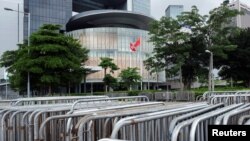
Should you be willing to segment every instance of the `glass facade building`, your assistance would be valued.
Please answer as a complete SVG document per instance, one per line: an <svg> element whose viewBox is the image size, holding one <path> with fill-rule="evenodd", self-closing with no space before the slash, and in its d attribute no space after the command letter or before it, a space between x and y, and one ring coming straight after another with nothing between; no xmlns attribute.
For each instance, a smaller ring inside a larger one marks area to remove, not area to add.
<svg viewBox="0 0 250 141"><path fill-rule="evenodd" d="M132 0L132 10L133 12L142 13L142 14L150 16L150 0Z"/></svg>
<svg viewBox="0 0 250 141"><path fill-rule="evenodd" d="M148 31L149 27L149 23L155 20L150 17L138 12L134 12L118 10L94 10L80 13L72 17L67 24L66 27L67 34L80 41L82 47L86 47L89 51L89 58L85 65L93 69L101 63L100 57L108 57L113 59L113 61L120 69L114 72L113 76L118 78L121 71L130 67L135 68L133 67L138 67L138 72L142 77L141 85L138 86L142 89L145 88L150 84L147 82L151 82L151 87L157 80L155 74L151 75L145 68L143 61L147 59L150 54L152 53L154 46L150 41L149 43L150 36ZM87 77L87 84L91 84L95 87L103 85L104 70L90 74ZM130 44L135 42L139 38L141 39L141 43L137 49L137 51L133 52L130 49ZM104 87L98 87L102 89Z"/></svg>
<svg viewBox="0 0 250 141"><path fill-rule="evenodd" d="M44 24L58 24L62 26L62 30L66 30L66 24L70 22L73 12L80 14L84 12L88 12L100 10L106 11L111 10L121 11L115 14L119 15L117 20L111 17L115 13L104 15L108 17L104 26L102 16L94 19L90 22L93 23L92 27L76 29L67 33L80 40L83 47L86 47L91 50L89 54L90 58L86 65L93 66L98 66L100 57L108 57L113 58L116 64L121 68L120 70L130 67L139 67L139 72L143 77L144 82L149 80L154 81L155 77L150 76L143 66L142 61L146 59L146 54L150 54L153 48L152 44L148 43L148 25L149 19L154 20L150 17L150 0L22 0L19 10L26 13L30 13L30 19L28 19L27 15L22 16L24 20L19 20L24 24L20 24L20 28L23 39L27 39L28 35L28 27L32 33L36 31ZM136 53L131 53L129 50L129 46L131 42L135 42L138 37L141 37L142 44L141 45ZM99 72L89 76L88 81L98 82L102 82L103 72ZM123 12L127 12L130 11L125 17ZM114 72L117 77L120 71ZM29 20L30 20L30 28L28 25ZM9 49L4 48L4 51ZM1 75L4 73L0 71ZM99 21L95 20L99 18ZM117 23L111 23L115 21ZM122 13L122 15L118 14ZM138 13L140 14L133 14Z"/></svg>
<svg viewBox="0 0 250 141"><path fill-rule="evenodd" d="M68 34L79 40L82 46L87 48L90 50L89 55L89 59L86 64L88 66L98 66L101 57L108 57L114 59L113 63L117 64L120 70L114 72L114 76L117 77L121 70L131 67L137 67L140 75L142 75L143 79L145 82L149 80L154 81L152 76L149 77L148 71L146 71L143 65L143 61L148 57L146 55L151 53L153 50L153 46L149 41L148 43L149 38L148 31L137 29L126 28L112 27L102 27L98 28L94 28L82 29L69 32ZM88 81L97 82L102 82L104 74L104 70L96 73L90 74L87 78ZM130 43L136 41L137 37L141 37L141 45L138 47L136 52L130 52Z"/></svg>
<svg viewBox="0 0 250 141"><path fill-rule="evenodd" d="M73 0L73 11L78 12L83 12L93 10L97 10L110 9L123 10L127 10L127 0Z"/></svg>
<svg viewBox="0 0 250 141"><path fill-rule="evenodd" d="M25 12L29 12L31 17L30 22L31 20L31 33L35 31L44 24L57 24L62 25L62 29L65 30L65 25L71 17L72 16L72 12L77 12L79 13L94 10L101 10L108 9L123 10L127 11L128 9L128 1L130 0L24 0L24 10ZM149 16L150 14L150 0L132 0L131 5L132 3L132 11L135 12L144 14ZM24 37L27 38L28 34L28 18L29 17L25 16L24 21Z"/></svg>
<svg viewBox="0 0 250 141"><path fill-rule="evenodd" d="M245 14L243 15L238 15L234 18L232 20L230 24L230 25L235 26L242 28L246 28L250 27L250 7L245 4L242 3L238 0L237 0L233 2L228 5L230 8L235 9L236 9L243 12Z"/></svg>
<svg viewBox="0 0 250 141"><path fill-rule="evenodd" d="M31 14L30 15L31 26L30 27L31 33L36 31L44 24L57 24L62 25L62 29L69 35L80 40L82 46L87 48L90 50L89 55L89 59L86 65L96 67L100 62L100 57L109 57L114 59L114 63L116 63L120 69L120 70L115 72L114 76L117 77L121 70L126 69L128 67L137 67L139 72L142 77L144 82L155 81L156 77L150 76L143 66L143 62L146 58L146 54L150 54L153 49L153 45L148 42L149 36L147 31L149 22L153 20L150 16L150 0L24 0L24 11ZM104 72L101 71L96 73L88 75L87 82L102 82ZM130 52L130 43L135 42L138 37L140 37L142 42L137 52L133 53ZM25 15L24 22L24 37L27 38L28 34L28 19ZM73 12L79 13L72 17ZM68 23L71 23L68 29ZM79 24L78 21L82 21Z"/></svg>
<svg viewBox="0 0 250 141"><path fill-rule="evenodd" d="M169 5L165 11L165 13L166 17L177 18L177 16L181 14L183 11L183 5Z"/></svg>
<svg viewBox="0 0 250 141"><path fill-rule="evenodd" d="M57 24L62 25L62 28L65 29L64 25L68 22L69 19L72 15L72 0L24 0L24 11L30 13L30 22L31 20L30 27L31 33L35 31L44 24ZM28 18L29 17L25 16L24 21L24 36L27 37L28 29Z"/></svg>

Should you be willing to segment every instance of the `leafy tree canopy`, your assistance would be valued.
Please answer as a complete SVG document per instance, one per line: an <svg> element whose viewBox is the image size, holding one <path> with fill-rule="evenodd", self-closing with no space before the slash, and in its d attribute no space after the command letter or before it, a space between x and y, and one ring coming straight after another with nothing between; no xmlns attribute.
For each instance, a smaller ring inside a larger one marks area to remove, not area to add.
<svg viewBox="0 0 250 141"><path fill-rule="evenodd" d="M122 70L120 74L119 75L120 79L121 77L121 82L123 82L125 87L128 89L132 87L131 86L136 84L141 80L141 76L139 74L137 70L139 69L137 68L130 68L129 66L129 68Z"/></svg>
<svg viewBox="0 0 250 141"><path fill-rule="evenodd" d="M110 73L114 73L114 71L119 70L119 68L116 64L112 62L113 60L112 58L104 57L99 58L101 59L101 61L99 65L100 66L104 69L104 76L103 81L105 85L105 89L106 93L108 91L108 87L116 81L115 78L114 78L109 74L107 74L107 69L110 69Z"/></svg>
<svg viewBox="0 0 250 141"><path fill-rule="evenodd" d="M56 25L44 24L38 31L33 33L30 37L30 47L26 44L21 44L17 50L13 51L9 51L5 52L1 59L1 65L7 67L10 74L10 82L12 87L18 90L25 90L27 82L27 77L28 71L30 74L31 89L39 91L45 93L52 92L51 90L68 85L68 83L78 83L81 81L84 69L81 67L88 58L88 51L86 48L82 48L79 42L71 37L60 33L60 26ZM9 59L10 56L14 56L13 60Z"/></svg>
<svg viewBox="0 0 250 141"><path fill-rule="evenodd" d="M103 80L104 83L106 83L104 84L108 86L108 88L111 87L113 87L117 85L117 79L112 76L113 75L107 74L106 75Z"/></svg>
<svg viewBox="0 0 250 141"><path fill-rule="evenodd" d="M114 71L119 69L119 68L116 64L112 62L114 60L112 58L104 57L99 58L101 59L101 61L99 65L100 66L103 68L104 68L105 75L108 73L106 72L109 67L111 73L114 73Z"/></svg>
<svg viewBox="0 0 250 141"><path fill-rule="evenodd" d="M186 88L190 88L191 84L195 79L196 77L201 75L204 76L207 71L208 61L209 54L205 53L205 50L209 49L210 51L214 52L215 58L214 60L222 60L227 58L226 51L232 51L235 47L228 39L229 35L234 33L237 31L236 28L231 27L228 23L233 17L241 13L236 10L229 9L226 5L222 5L219 7L214 9L210 12L209 16L204 16L200 15L197 7L193 6L191 11L184 12L179 16L175 19L167 17L162 17L159 21L155 21L151 24L150 33L150 40L155 46L153 53L153 56L159 60L159 64L157 67L161 66L166 72L166 77L175 76L181 71L182 76L184 84ZM218 66L221 65L218 63L214 63ZM147 60L150 61L150 58Z"/></svg>
<svg viewBox="0 0 250 141"><path fill-rule="evenodd" d="M248 29L242 29L240 33L239 34L235 34L230 37L230 41L235 44L237 45L237 47L234 51L228 52L228 59L222 63L224 64L220 72L219 73L220 76L225 79L231 79L245 82L245 83L249 88L250 86L250 63L249 65L250 59L250 39L249 41L250 35L250 28L246 28Z"/></svg>

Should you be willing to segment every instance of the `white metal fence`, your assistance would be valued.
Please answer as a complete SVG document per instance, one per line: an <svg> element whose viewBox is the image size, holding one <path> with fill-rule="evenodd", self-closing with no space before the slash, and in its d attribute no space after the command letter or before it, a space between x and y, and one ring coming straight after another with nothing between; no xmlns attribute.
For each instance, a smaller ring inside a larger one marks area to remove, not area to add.
<svg viewBox="0 0 250 141"><path fill-rule="evenodd" d="M152 102L145 96L121 97L110 98L106 96L70 97L49 97L39 98L19 99L11 101L2 101L4 106L0 106L0 140L3 141L98 141L96 140L105 141L132 140L135 141L208 141L208 125L229 125L233 124L246 125L250 125L250 106L249 99L250 95L249 91L241 91L239 92L224 92L206 93L199 99L199 102L180 103L158 102Z"/></svg>

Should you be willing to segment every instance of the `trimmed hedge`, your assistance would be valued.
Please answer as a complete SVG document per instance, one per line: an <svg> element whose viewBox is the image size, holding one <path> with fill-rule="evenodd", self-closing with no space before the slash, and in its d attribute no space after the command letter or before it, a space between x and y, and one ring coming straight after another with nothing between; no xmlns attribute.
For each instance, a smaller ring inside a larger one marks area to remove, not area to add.
<svg viewBox="0 0 250 141"><path fill-rule="evenodd" d="M220 86L222 87L215 87L215 91L237 91L246 90L250 90L250 88L242 87L226 87ZM208 88L207 87L203 87L199 88L195 88L191 90L195 93L195 97L196 96L202 95L204 92L208 91Z"/></svg>
<svg viewBox="0 0 250 141"><path fill-rule="evenodd" d="M134 91L118 91L108 92L108 93L113 94L126 93L129 95L127 96L138 96L138 95L143 93L150 94L154 94L156 92L162 92L158 90L147 90L139 91L141 90L136 90ZM94 92L93 94L87 93L79 93L63 94L56 94L52 96L63 96L61 95L68 96L82 96L99 95L106 95L107 93L105 92ZM250 90L250 88L242 87L217 87L216 86L215 91L233 91L246 90ZM203 94L204 92L208 91L208 88L206 87L202 87L200 88L196 88L189 90L195 93L195 97L196 97ZM176 93L174 92L179 92L175 90L174 90L170 92Z"/></svg>

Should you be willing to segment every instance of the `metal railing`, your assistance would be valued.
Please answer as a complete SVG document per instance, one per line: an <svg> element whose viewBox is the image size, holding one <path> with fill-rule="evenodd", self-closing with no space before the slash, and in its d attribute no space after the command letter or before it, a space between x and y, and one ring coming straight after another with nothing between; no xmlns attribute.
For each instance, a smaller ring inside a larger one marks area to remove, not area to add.
<svg viewBox="0 0 250 141"><path fill-rule="evenodd" d="M33 105L52 104L67 103L71 103L81 99L91 99L104 98L108 98L108 96L64 96L60 97L38 97L28 98L24 98L13 100L12 99L11 105L15 106L26 105Z"/></svg>
<svg viewBox="0 0 250 141"><path fill-rule="evenodd" d="M122 97L116 97L112 98L104 97L68 97L68 101L65 97L53 97L22 99L14 101L4 101L5 105L0 107L0 141L52 141L56 140L65 141L116 141L126 140L141 141L208 141L208 125L229 125L233 124L250 125L250 96L249 91L239 91L234 93L226 92L219 92L216 94L204 94L207 101L201 102L178 103L176 102L150 102L146 96ZM10 102L12 105L5 104Z"/></svg>
<svg viewBox="0 0 250 141"><path fill-rule="evenodd" d="M51 136L62 137L62 133L71 128L66 126L68 125L74 124L83 116L97 112L101 112L106 111L129 109L137 107L151 108L155 108L161 105L165 105L164 103L156 102L149 102L147 97L144 96L128 97L111 98L98 96L99 97L54 97L36 98L20 99L16 101L8 101L11 103L16 103L8 106L2 106L0 109L0 141L31 141L39 139L39 129L46 120L57 116L61 116L65 119L63 116L76 117L80 114L79 118L76 118L69 123L68 119L64 121L61 119L56 122L51 122L48 127L52 130L46 130L49 128L45 128L47 133L44 135ZM59 138L54 138L51 140L55 140ZM21 104L18 106L15 104Z"/></svg>

